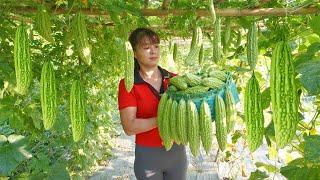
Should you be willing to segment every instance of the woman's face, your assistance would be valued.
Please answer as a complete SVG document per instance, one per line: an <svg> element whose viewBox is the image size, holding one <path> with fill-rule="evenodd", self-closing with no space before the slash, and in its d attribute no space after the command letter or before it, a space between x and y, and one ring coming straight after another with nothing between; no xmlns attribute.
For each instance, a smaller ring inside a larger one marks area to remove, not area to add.
<svg viewBox="0 0 320 180"><path fill-rule="evenodd" d="M141 66L150 67L154 67L158 65L158 63L160 56L160 51L159 44L157 43L153 43L148 37L144 37L141 42L142 43L139 43L135 49L134 54L135 57L138 61L140 65Z"/></svg>

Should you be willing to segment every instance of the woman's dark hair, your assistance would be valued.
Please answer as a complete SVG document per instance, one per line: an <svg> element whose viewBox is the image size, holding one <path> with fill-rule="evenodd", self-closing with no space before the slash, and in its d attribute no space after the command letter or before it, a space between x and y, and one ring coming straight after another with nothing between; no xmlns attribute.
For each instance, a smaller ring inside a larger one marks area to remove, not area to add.
<svg viewBox="0 0 320 180"><path fill-rule="evenodd" d="M138 28L131 32L131 33L129 37L129 40L134 51L135 49L136 51L137 46L143 43L143 39L144 41L146 37L147 38L149 39L151 43L158 44L160 43L160 39L157 33L150 29L146 28ZM135 59L135 69L139 69L140 68L136 58Z"/></svg>

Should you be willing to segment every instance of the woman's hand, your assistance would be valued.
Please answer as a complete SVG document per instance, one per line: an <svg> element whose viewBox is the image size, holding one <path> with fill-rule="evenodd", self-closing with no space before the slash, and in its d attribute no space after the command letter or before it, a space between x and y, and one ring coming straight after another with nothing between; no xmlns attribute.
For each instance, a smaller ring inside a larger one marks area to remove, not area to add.
<svg viewBox="0 0 320 180"><path fill-rule="evenodd" d="M126 107L128 108L121 109L120 112L120 117L122 126L126 134L130 136L133 135L148 131L157 127L157 121L156 123L157 117L145 119L137 118L136 119L136 114L137 108L135 107Z"/></svg>

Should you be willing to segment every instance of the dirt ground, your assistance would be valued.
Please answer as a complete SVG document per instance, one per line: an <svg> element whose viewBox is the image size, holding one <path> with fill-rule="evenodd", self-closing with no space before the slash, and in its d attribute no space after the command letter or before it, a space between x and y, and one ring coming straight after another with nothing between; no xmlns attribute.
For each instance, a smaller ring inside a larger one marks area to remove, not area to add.
<svg viewBox="0 0 320 180"><path fill-rule="evenodd" d="M115 145L113 150L114 158L109 161L107 166L102 168L93 176L88 179L93 180L134 180L136 179L134 175L133 167L134 159L134 136L128 136L124 134L120 127L119 128L120 135L117 138L113 139L113 144ZM188 172L188 179L193 180L193 179L204 180L208 179L212 180L219 179L217 173L213 170L211 166L213 165L214 155L204 156L200 155L196 160L190 153L189 147L187 150L187 154L189 163ZM203 154L204 152L200 153Z"/></svg>

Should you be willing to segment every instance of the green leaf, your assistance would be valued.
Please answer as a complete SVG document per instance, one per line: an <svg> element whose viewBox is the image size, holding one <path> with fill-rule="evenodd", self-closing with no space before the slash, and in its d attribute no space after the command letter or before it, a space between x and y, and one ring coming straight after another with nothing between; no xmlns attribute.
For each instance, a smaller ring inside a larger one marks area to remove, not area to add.
<svg viewBox="0 0 320 180"><path fill-rule="evenodd" d="M12 96L6 96L2 99L1 99L0 103L0 107L7 106L13 106L15 104L16 100L17 99Z"/></svg>
<svg viewBox="0 0 320 180"><path fill-rule="evenodd" d="M31 119L32 119L34 127L38 129L39 130L43 129L42 117L41 110L39 107L38 109L36 103L34 103L29 105L28 106L26 109L27 112L28 110L28 114Z"/></svg>
<svg viewBox="0 0 320 180"><path fill-rule="evenodd" d="M8 142L4 143L0 148L0 162L7 162L5 163L0 163L0 176L8 176L15 170L17 166L25 160L33 156L25 149L25 148L27 141L25 137L24 136L16 135L10 135L8 138Z"/></svg>
<svg viewBox="0 0 320 180"><path fill-rule="evenodd" d="M315 33L319 35L320 37L320 16L314 16L310 22L310 24L309 24L311 28L314 32Z"/></svg>
<svg viewBox="0 0 320 180"><path fill-rule="evenodd" d="M320 42L320 36L316 35L318 34L313 33L311 34L306 37L309 43L310 41L311 44L316 42Z"/></svg>
<svg viewBox="0 0 320 180"><path fill-rule="evenodd" d="M319 52L320 48L320 44L319 42L315 42L313 43L307 47L307 51L306 52L301 54L295 58L294 65L295 69L296 68L301 64L306 62L310 62L310 60L314 60L316 53Z"/></svg>
<svg viewBox="0 0 320 180"><path fill-rule="evenodd" d="M57 163L59 164L55 164L50 170L48 174L48 178L46 179L50 180L54 180L59 179L69 180L70 178L68 171L66 170L66 166L65 164L61 164Z"/></svg>
<svg viewBox="0 0 320 180"><path fill-rule="evenodd" d="M304 53L296 57L293 63L293 66L296 68L301 64L308 62L313 59L313 55L312 54Z"/></svg>
<svg viewBox="0 0 320 180"><path fill-rule="evenodd" d="M229 159L231 156L232 155L230 151L226 151L226 156L225 154L226 159Z"/></svg>
<svg viewBox="0 0 320 180"><path fill-rule="evenodd" d="M30 174L32 175L28 176L28 180L35 180L46 179L46 177L47 177L45 173L42 172L37 174Z"/></svg>
<svg viewBox="0 0 320 180"><path fill-rule="evenodd" d="M304 158L299 158L295 159L288 163L288 165L293 166L300 166L301 167L305 165L305 161Z"/></svg>
<svg viewBox="0 0 320 180"><path fill-rule="evenodd" d="M1 78L0 80L0 89L2 89L4 85L4 82Z"/></svg>
<svg viewBox="0 0 320 180"><path fill-rule="evenodd" d="M265 137L267 141L269 147L270 145L271 147L271 139L274 143L275 141L275 137L274 124L272 120L265 129Z"/></svg>
<svg viewBox="0 0 320 180"><path fill-rule="evenodd" d="M72 8L72 6L74 2L74 0L68 0L68 4L67 2L68 8Z"/></svg>
<svg viewBox="0 0 320 180"><path fill-rule="evenodd" d="M251 25L250 21L253 19L250 17L239 17L237 23L242 27L248 29L246 28L250 27L250 23Z"/></svg>
<svg viewBox="0 0 320 180"><path fill-rule="evenodd" d="M261 104L263 109L265 109L269 107L270 105L271 100L270 91L270 87L266 88L261 94L261 100L262 104Z"/></svg>
<svg viewBox="0 0 320 180"><path fill-rule="evenodd" d="M257 71L254 71L254 74L259 82L263 81L263 77L261 73Z"/></svg>
<svg viewBox="0 0 320 180"><path fill-rule="evenodd" d="M7 78L11 75L9 74L15 71L14 70L12 66L8 63L6 62L0 62L0 78Z"/></svg>
<svg viewBox="0 0 320 180"><path fill-rule="evenodd" d="M312 43L309 47L308 46L307 53L313 55L314 56L318 51L319 53L320 47L320 42L316 42Z"/></svg>
<svg viewBox="0 0 320 180"><path fill-rule="evenodd" d="M9 123L10 127L14 128L15 129L24 130L26 127L26 119L21 115L19 115L21 114L17 112L13 112L11 116L9 118Z"/></svg>
<svg viewBox="0 0 320 180"><path fill-rule="evenodd" d="M257 169L256 171L251 173L249 179L250 180L261 180L265 179L269 177L266 173Z"/></svg>
<svg viewBox="0 0 320 180"><path fill-rule="evenodd" d="M47 155L41 152L40 153L36 155L38 156L36 158L32 158L30 161L30 166L29 164L30 171L32 171L34 175L38 176L42 173L40 172L47 172L50 167L50 160L47 156Z"/></svg>
<svg viewBox="0 0 320 180"><path fill-rule="evenodd" d="M240 131L238 130L236 130L232 137L232 142L234 145L237 141L242 135Z"/></svg>
<svg viewBox="0 0 320 180"><path fill-rule="evenodd" d="M5 121L7 121L11 116L12 118L13 111L12 113L12 108L11 108L7 106L1 106L0 104L0 122Z"/></svg>
<svg viewBox="0 0 320 180"><path fill-rule="evenodd" d="M141 9L138 7L136 7L133 5L126 4L124 8L125 11L131 13L133 15L141 17L143 16Z"/></svg>
<svg viewBox="0 0 320 180"><path fill-rule="evenodd" d="M20 135L13 134L9 136L8 135L8 139L9 143L17 145L25 144L26 142L26 140L24 136Z"/></svg>
<svg viewBox="0 0 320 180"><path fill-rule="evenodd" d="M280 171L281 174L287 178L291 180L305 179L303 178L308 177L308 169L303 167L293 166L288 166L290 165L283 167L282 167Z"/></svg>
<svg viewBox="0 0 320 180"><path fill-rule="evenodd" d="M303 158L298 158L298 159L291 161L287 166L283 167L280 169L280 173L284 176L289 180L302 180L300 179L307 180L311 180L320 179L317 177L320 177L320 168L318 167L308 167L305 163Z"/></svg>
<svg viewBox="0 0 320 180"><path fill-rule="evenodd" d="M296 67L296 71L300 73L301 74L300 79L300 81L304 88L308 91L309 95L316 95L320 93L320 60L310 60L312 61L307 61L303 63L302 63Z"/></svg>
<svg viewBox="0 0 320 180"><path fill-rule="evenodd" d="M0 135L0 145L1 145L7 142L7 137L3 135Z"/></svg>
<svg viewBox="0 0 320 180"><path fill-rule="evenodd" d="M11 107L13 107L16 100L13 96L6 96L2 99L0 99L0 122L4 121L8 121L13 116L14 108Z"/></svg>
<svg viewBox="0 0 320 180"><path fill-rule="evenodd" d="M320 136L318 135L312 135L310 136L306 136L305 139L304 155L306 161L311 163L320 164L320 153L319 149L320 145Z"/></svg>
<svg viewBox="0 0 320 180"><path fill-rule="evenodd" d="M266 164L261 162L257 162L254 164L258 167L262 167L264 168L269 172L273 172L271 173L279 172L279 169L275 166L268 164Z"/></svg>

